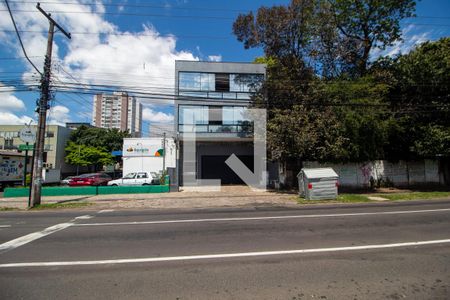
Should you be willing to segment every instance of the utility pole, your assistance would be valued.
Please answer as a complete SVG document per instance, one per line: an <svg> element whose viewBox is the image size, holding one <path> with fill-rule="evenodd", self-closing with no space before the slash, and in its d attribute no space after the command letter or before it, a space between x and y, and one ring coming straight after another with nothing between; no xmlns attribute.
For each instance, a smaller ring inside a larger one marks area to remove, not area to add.
<svg viewBox="0 0 450 300"><path fill-rule="evenodd" d="M37 139L36 141L35 154L33 158L33 177L31 183L31 198L28 206L33 207L41 203L42 174L43 166L43 159L45 139L45 134L47 111L49 108L48 104L50 97L51 62L53 39L56 26L67 38L71 39L71 35L68 33L52 18L50 13L46 13L40 6L38 2L36 8L48 19L49 23L47 49L44 66L44 73L41 80L41 94L37 108L38 116Z"/></svg>
<svg viewBox="0 0 450 300"><path fill-rule="evenodd" d="M165 174L165 168L166 152L166 132L164 132L163 135L163 174Z"/></svg>

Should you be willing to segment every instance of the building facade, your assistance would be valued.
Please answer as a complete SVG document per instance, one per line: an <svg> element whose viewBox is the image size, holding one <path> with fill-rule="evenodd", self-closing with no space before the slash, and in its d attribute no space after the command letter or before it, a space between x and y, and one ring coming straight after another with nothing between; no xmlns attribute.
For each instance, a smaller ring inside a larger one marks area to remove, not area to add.
<svg viewBox="0 0 450 300"><path fill-rule="evenodd" d="M128 131L133 136L138 137L141 135L142 113L142 105L137 101L135 97L130 96L126 93L122 92L116 92L112 94L98 94L94 96L93 107L93 125L102 128L115 128L124 131Z"/></svg>
<svg viewBox="0 0 450 300"><path fill-rule="evenodd" d="M75 172L75 166L70 165L65 162L65 149L67 141L70 137L71 129L56 125L47 125L47 129L45 134L44 155L44 168L48 170L53 170L61 176ZM25 125L0 125L0 150L4 150L19 151L19 145L25 144L19 137L19 132ZM36 132L36 125L31 126ZM29 153L30 157L33 154Z"/></svg>
<svg viewBox="0 0 450 300"><path fill-rule="evenodd" d="M175 130L179 138L179 156L177 168L180 185L185 185L182 178L185 171L191 179L220 179L222 184L238 184L243 182L228 166L225 161L231 154L235 154L249 169L253 169L254 157L252 125L247 113L252 94L259 88L265 77L266 71L266 64L211 62L176 61L175 68L175 90L176 94L175 107ZM187 138L195 134L195 155L186 156L184 150L189 138ZM183 169L183 165L189 165L189 172Z"/></svg>

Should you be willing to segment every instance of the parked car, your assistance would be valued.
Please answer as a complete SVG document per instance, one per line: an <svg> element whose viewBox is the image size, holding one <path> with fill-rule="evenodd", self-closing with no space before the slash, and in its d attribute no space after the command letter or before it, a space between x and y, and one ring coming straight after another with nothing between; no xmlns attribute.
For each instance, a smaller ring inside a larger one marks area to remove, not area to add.
<svg viewBox="0 0 450 300"><path fill-rule="evenodd" d="M88 173L90 174L85 174L77 176L73 178L69 181L69 186L94 186L107 185L107 184L112 178L108 175L104 173Z"/></svg>
<svg viewBox="0 0 450 300"><path fill-rule="evenodd" d="M136 172L134 173L130 173L126 175L122 178L110 181L108 183L109 186L121 186L142 185L158 185L160 181L158 177L154 177L156 176L154 175L158 173L140 172Z"/></svg>
<svg viewBox="0 0 450 300"><path fill-rule="evenodd" d="M63 185L69 185L70 180L75 177L77 176L69 176L60 181L60 184Z"/></svg>

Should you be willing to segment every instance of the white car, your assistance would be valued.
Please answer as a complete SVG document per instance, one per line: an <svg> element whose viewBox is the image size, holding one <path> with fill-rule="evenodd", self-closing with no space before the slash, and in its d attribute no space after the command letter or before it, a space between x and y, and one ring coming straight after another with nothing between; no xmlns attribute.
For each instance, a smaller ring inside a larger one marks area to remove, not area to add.
<svg viewBox="0 0 450 300"><path fill-rule="evenodd" d="M138 172L134 173L130 173L126 175L122 178L114 180L108 182L108 186L122 186L143 185L152 185L159 184L159 179L154 177L148 172Z"/></svg>

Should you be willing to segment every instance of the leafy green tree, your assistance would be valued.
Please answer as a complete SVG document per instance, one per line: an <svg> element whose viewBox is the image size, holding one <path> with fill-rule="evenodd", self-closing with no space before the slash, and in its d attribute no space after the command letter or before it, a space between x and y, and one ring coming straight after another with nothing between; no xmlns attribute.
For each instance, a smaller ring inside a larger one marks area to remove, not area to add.
<svg viewBox="0 0 450 300"><path fill-rule="evenodd" d="M267 126L268 132L267 136L268 142L268 148L272 158L283 162L295 160L303 160L336 161L343 155L342 149L345 139L340 133L339 124L336 119L336 116L330 108L313 108L301 105L295 105L289 110L283 110L275 109L271 118Z"/></svg>
<svg viewBox="0 0 450 300"><path fill-rule="evenodd" d="M292 0L289 4L270 7L262 7L255 13L239 14L233 25L233 31L238 40L243 42L245 48L263 48L267 57L295 57L314 70L316 74L330 78L346 73L356 76L364 75L368 68L370 53L374 48L384 49L401 39L401 30L399 22L403 19L414 15L415 5L415 0Z"/></svg>
<svg viewBox="0 0 450 300"><path fill-rule="evenodd" d="M117 129L108 129L93 127L81 126L72 132L66 147L66 162L74 165L83 166L90 166L94 170L95 170L104 165L109 165L115 162L111 154L112 151L122 149L123 139L131 136L128 132L123 132Z"/></svg>
<svg viewBox="0 0 450 300"><path fill-rule="evenodd" d="M104 165L108 165L114 163L114 160L111 154L105 148L90 146L79 144L69 141L67 146L65 149L67 154L65 158L65 161L70 164L80 166L85 166L92 167L93 171Z"/></svg>
<svg viewBox="0 0 450 300"><path fill-rule="evenodd" d="M394 59L381 61L391 73L394 82L389 97L392 107L400 112L399 121L402 125L404 134L403 143L408 147L406 152L411 156L428 157L434 157L438 155L447 155L448 151L442 148L448 143L448 135L450 124L450 38L443 38L434 42L426 42L407 54L401 55Z"/></svg>
<svg viewBox="0 0 450 300"><path fill-rule="evenodd" d="M368 64L371 50L375 48L384 49L388 46L392 46L394 42L401 40L401 32L400 21L405 18L414 16L416 0L329 0L333 14L335 25L342 36L341 41L346 45L347 51L346 56L348 61L354 64L359 75L365 74L368 68Z"/></svg>
<svg viewBox="0 0 450 300"><path fill-rule="evenodd" d="M390 107L387 98L389 92L390 86L371 75L367 75L358 79L348 79L342 78L325 83L324 96L333 108L340 125L340 134L346 141L342 146L342 153L339 159L346 161L365 161L385 158L385 148L388 142L390 128L392 125L392 116L389 112Z"/></svg>
<svg viewBox="0 0 450 300"><path fill-rule="evenodd" d="M75 130L71 134L70 141L75 143L80 144L96 147L102 147L110 151L122 149L123 139L131 136L128 132L117 130L119 129L107 129L95 127L82 126Z"/></svg>

